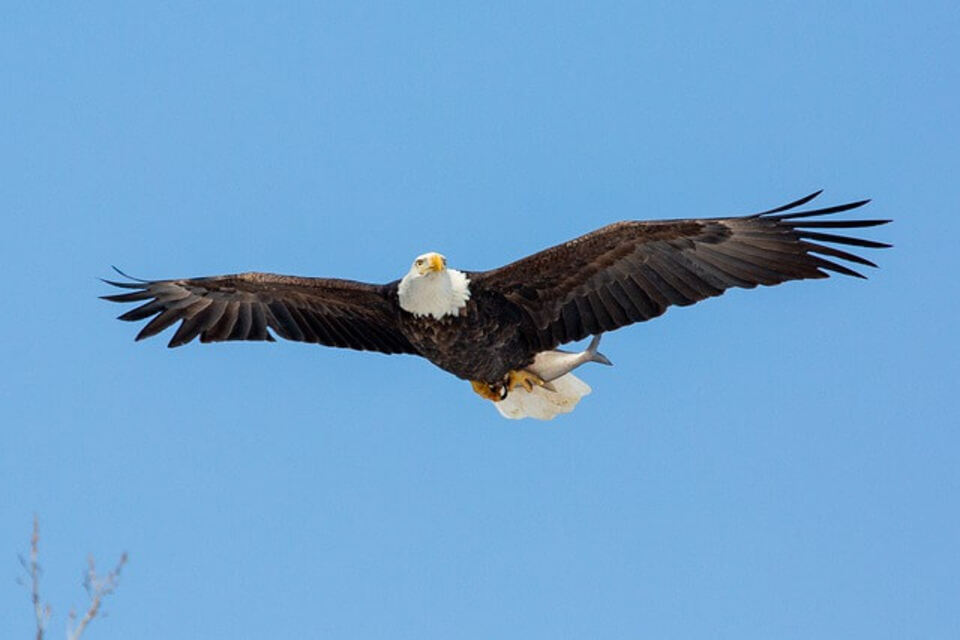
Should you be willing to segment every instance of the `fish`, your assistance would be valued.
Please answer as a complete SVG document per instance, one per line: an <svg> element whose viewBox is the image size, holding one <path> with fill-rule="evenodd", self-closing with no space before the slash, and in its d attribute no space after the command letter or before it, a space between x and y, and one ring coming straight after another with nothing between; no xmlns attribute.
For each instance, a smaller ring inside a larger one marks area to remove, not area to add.
<svg viewBox="0 0 960 640"><path fill-rule="evenodd" d="M595 335L585 350L580 352L572 352L560 350L545 351L537 354L532 364L527 367L526 371L537 376L543 382L529 390L518 388L499 401L493 404L501 415L509 419L532 418L543 420L549 420L560 414L572 411L580 399L591 392L591 387L570 372L589 361L611 366L612 362L597 350L600 342L600 335Z"/></svg>
<svg viewBox="0 0 960 640"><path fill-rule="evenodd" d="M533 363L525 369L536 375L544 382L543 387L550 391L556 391L550 381L555 380L588 362L594 362L609 366L614 365L608 358L598 351L601 335L597 334L592 339L586 349L580 352L573 352L562 350L554 350L541 352L536 355Z"/></svg>

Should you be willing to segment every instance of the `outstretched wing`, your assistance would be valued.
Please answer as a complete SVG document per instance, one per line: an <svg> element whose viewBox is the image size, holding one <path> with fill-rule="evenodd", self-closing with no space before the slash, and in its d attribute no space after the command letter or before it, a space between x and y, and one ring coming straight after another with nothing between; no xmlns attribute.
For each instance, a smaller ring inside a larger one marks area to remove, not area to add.
<svg viewBox="0 0 960 640"><path fill-rule="evenodd" d="M388 295L392 285L381 286L345 280L297 277L254 272L241 274L189 279L123 282L105 281L109 284L133 291L102 297L113 302L147 302L119 316L120 320L135 321L153 317L136 336L137 340L152 336L181 320L168 345L174 347L188 343L198 336L201 342L236 340L274 340L268 328L282 338L331 346L391 353L417 353L395 324L396 315Z"/></svg>
<svg viewBox="0 0 960 640"><path fill-rule="evenodd" d="M790 280L828 277L828 271L859 277L860 273L828 258L874 267L874 263L829 244L874 248L891 246L883 243L824 232L820 229L862 228L884 224L889 220L821 220L812 218L859 208L869 200L806 211L786 213L807 203L819 195L819 191L782 207L742 217L653 221L627 221L614 224L494 270L469 275L474 286L496 289L527 311L536 325L538 348L543 349L659 316L671 305L685 306L722 293L728 288L778 284Z"/></svg>

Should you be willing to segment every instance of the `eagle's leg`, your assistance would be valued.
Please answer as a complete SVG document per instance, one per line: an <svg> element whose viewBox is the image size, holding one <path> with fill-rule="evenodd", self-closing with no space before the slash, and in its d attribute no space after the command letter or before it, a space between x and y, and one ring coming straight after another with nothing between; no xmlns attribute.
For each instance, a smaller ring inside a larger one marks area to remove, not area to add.
<svg viewBox="0 0 960 640"><path fill-rule="evenodd" d="M507 375L505 381L505 385L508 392L518 387L523 387L530 393L535 386L547 386L547 383L537 375L527 370L511 370Z"/></svg>
<svg viewBox="0 0 960 640"><path fill-rule="evenodd" d="M470 382L475 393L486 399L496 402L502 400L505 396L505 389L500 385L491 385L482 381L471 380Z"/></svg>

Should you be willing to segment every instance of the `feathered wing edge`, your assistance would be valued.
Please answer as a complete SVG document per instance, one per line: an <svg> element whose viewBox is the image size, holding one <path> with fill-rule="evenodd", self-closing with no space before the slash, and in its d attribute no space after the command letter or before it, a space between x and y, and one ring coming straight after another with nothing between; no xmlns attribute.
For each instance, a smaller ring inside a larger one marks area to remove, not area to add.
<svg viewBox="0 0 960 640"><path fill-rule="evenodd" d="M777 284L790 280L827 277L829 271L857 277L865 276L837 260L875 268L875 263L830 244L883 249L890 244L832 233L823 230L865 228L886 224L890 220L809 220L822 216L853 210L868 203L864 200L807 211L794 211L821 194L821 190L793 202L761 213L736 217L619 222L499 268L471 275L472 282L499 290L529 313L537 328L536 347L541 350L659 316L671 305L683 306L724 293L727 288Z"/></svg>
<svg viewBox="0 0 960 640"><path fill-rule="evenodd" d="M150 281L132 278L115 268L119 274L133 281L103 281L130 292L101 297L114 303L143 302L139 306L119 316L119 320L134 321L150 319L137 335L136 340L150 337L180 322L168 345L174 347L186 344L198 337L202 343L233 340L274 341L272 332L285 339L362 350L369 350L387 353L417 353L399 330L388 297L391 285L381 286L343 280L295 277L261 273L250 273L204 278Z"/></svg>
<svg viewBox="0 0 960 640"><path fill-rule="evenodd" d="M803 212L783 213L804 205L822 193L822 189L789 204L752 216L757 219L774 221L778 227L795 232L800 240L799 246L808 257L812 258L818 268L846 275L866 279L864 275L844 265L822 258L818 258L809 254L820 254L862 265L877 268L875 263L858 255L820 243L826 242L830 243L867 248L891 248L891 244L843 235L814 231L810 229L845 229L874 227L890 223L890 219L846 220L800 220L802 219L822 216L849 211L863 206L869 203L869 199Z"/></svg>

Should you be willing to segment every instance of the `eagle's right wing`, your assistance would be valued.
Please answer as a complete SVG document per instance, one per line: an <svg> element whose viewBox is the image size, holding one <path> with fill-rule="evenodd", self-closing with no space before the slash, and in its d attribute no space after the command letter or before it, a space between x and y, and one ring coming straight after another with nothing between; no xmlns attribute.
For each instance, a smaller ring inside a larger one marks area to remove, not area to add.
<svg viewBox="0 0 960 640"><path fill-rule="evenodd" d="M822 231L870 227L883 224L888 220L822 220L820 216L847 211L865 205L867 200L806 211L791 212L816 197L820 192L763 213L736 217L619 222L494 270L469 274L473 284L499 292L529 313L536 330L536 348L542 350L661 315L671 305L685 306L722 293L728 288L778 284L790 280L827 277L828 271L863 277L853 269L829 258L875 267L871 261L835 247L830 244L875 248L890 246L884 243Z"/></svg>
<svg viewBox="0 0 960 640"><path fill-rule="evenodd" d="M236 340L274 340L268 328L282 338L331 346L391 353L418 353L397 328L395 310L389 299L390 285L377 285L338 279L310 278L251 272L233 275L172 280L118 282L105 281L109 284L133 291L102 297L113 302L147 302L119 316L120 320L135 321L153 317L137 335L137 340L155 335L177 322L181 322L167 346L174 347L187 343L199 336L201 342Z"/></svg>

